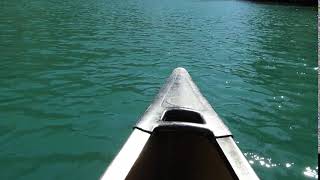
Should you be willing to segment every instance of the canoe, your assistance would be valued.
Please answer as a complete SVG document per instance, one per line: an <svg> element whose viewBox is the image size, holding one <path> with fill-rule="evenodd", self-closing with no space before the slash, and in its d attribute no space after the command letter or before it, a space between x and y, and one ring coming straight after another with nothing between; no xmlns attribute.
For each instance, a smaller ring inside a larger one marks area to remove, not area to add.
<svg viewBox="0 0 320 180"><path fill-rule="evenodd" d="M103 180L192 180L208 180L239 179L244 180L255 179L259 179L254 171L236 144L231 133L221 119L202 95L188 73L184 68L176 68L166 82L153 102L148 108L133 129L133 131L120 151L111 163L101 178Z"/></svg>

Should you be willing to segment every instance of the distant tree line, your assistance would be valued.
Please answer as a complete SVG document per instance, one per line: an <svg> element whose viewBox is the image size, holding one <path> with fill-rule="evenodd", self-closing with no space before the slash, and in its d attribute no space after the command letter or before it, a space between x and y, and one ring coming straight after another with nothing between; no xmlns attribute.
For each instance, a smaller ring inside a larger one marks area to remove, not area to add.
<svg viewBox="0 0 320 180"><path fill-rule="evenodd" d="M318 0L250 0L248 1L252 1L264 3L271 3L288 4L294 4L298 5L311 6L317 6L318 4Z"/></svg>

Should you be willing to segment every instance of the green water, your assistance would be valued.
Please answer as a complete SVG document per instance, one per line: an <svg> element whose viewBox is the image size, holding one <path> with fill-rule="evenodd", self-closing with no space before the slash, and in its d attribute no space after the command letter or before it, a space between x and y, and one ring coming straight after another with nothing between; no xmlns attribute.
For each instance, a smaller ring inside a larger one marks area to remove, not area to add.
<svg viewBox="0 0 320 180"><path fill-rule="evenodd" d="M317 8L258 4L238 1L182 0L75 0L71 1L55 0L1 0L0 6L0 179L97 179L104 171L131 132L131 128L151 102L159 89L175 67L181 66L187 69L202 92L233 133L238 144L257 173L263 179L316 179L317 163Z"/></svg>

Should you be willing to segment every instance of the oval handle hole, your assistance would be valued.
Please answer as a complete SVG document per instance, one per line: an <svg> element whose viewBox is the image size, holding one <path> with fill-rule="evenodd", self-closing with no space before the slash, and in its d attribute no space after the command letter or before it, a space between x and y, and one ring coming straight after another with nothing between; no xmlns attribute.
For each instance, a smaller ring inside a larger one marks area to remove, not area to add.
<svg viewBox="0 0 320 180"><path fill-rule="evenodd" d="M203 119L199 113L191 111L178 109L173 109L175 110L167 110L162 119L163 121L167 121L172 122L172 121L179 122L185 122L196 123L203 124L205 123Z"/></svg>

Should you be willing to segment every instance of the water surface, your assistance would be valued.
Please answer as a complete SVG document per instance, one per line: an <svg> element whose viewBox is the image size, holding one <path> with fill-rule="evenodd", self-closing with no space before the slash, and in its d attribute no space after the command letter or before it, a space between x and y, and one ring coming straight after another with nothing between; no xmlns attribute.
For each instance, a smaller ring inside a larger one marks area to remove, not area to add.
<svg viewBox="0 0 320 180"><path fill-rule="evenodd" d="M261 179L313 179L317 177L317 9L308 7L267 5L238 1L179 0L172 1L136 0L76 0L72 1L52 0L1 0L0 5L0 161L1 179L97 179L104 171L131 132L131 128L151 102L159 89L175 67L181 66L187 69L204 95L223 119L234 135L239 146Z"/></svg>

